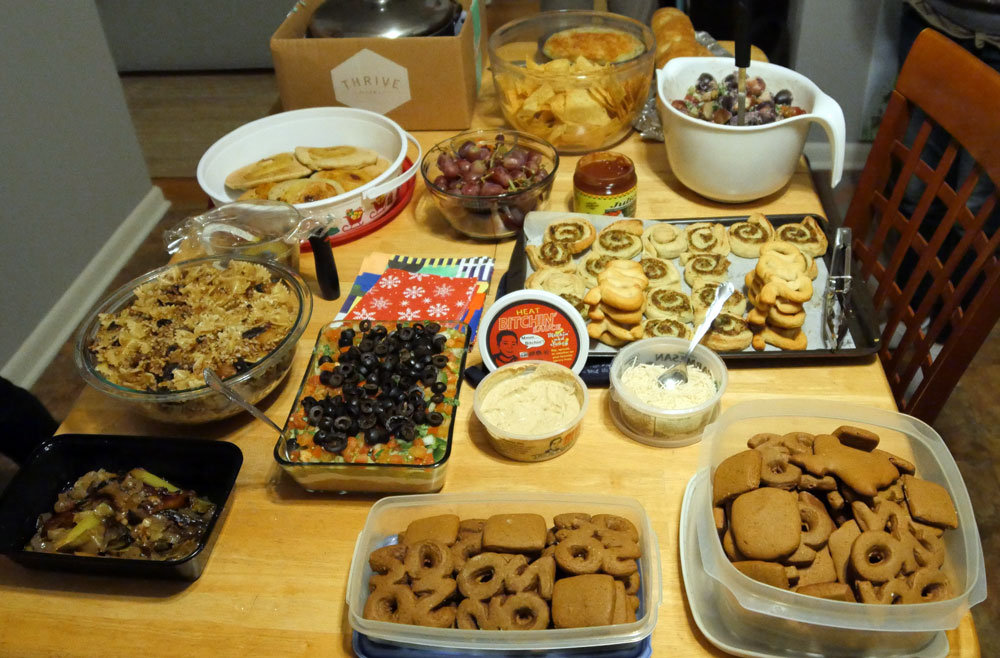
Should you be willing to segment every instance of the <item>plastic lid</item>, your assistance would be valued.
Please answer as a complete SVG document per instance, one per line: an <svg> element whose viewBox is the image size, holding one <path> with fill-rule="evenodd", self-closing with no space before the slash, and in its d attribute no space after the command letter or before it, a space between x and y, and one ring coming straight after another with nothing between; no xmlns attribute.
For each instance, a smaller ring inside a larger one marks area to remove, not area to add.
<svg viewBox="0 0 1000 658"><path fill-rule="evenodd" d="M589 350L589 338L584 318L569 302L554 293L535 289L512 292L496 300L484 315L478 341L484 364L492 371L501 366L514 361L534 359L554 362L570 368L577 374L584 368Z"/></svg>

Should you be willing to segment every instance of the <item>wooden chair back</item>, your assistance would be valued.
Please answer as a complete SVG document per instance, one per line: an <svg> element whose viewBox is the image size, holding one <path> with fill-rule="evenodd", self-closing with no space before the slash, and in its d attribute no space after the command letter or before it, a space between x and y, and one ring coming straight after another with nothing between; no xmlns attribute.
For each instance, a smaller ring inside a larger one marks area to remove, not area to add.
<svg viewBox="0 0 1000 658"><path fill-rule="evenodd" d="M883 325L879 355L900 410L931 423L1000 316L1000 235L994 219L1000 182L1000 74L935 30L926 29L918 37L904 63L843 224L853 230L852 247L861 271L855 273L855 286L867 281ZM941 129L948 134L948 144L939 158L924 152L930 136ZM981 178L988 192L980 207L969 207L970 196ZM957 162L968 155L974 162L967 174L956 180ZM912 197L920 196L912 210L900 209L909 185Z"/></svg>

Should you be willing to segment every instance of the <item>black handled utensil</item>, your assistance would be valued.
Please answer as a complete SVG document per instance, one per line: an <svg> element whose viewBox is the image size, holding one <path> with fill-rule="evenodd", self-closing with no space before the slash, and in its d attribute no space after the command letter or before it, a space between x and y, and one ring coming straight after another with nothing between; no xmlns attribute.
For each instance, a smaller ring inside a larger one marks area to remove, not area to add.
<svg viewBox="0 0 1000 658"><path fill-rule="evenodd" d="M321 297L326 300L333 300L341 297L339 277L331 246L326 237L324 229L319 229L308 236L314 257L317 280L320 290Z"/></svg>

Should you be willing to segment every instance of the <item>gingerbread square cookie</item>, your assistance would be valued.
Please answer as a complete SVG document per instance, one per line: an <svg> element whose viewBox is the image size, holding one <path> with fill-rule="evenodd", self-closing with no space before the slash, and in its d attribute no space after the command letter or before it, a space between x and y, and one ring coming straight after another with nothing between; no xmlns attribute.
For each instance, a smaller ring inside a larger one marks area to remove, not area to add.
<svg viewBox="0 0 1000 658"><path fill-rule="evenodd" d="M910 515L918 521L939 527L958 528L957 512L949 494L945 488L933 482L915 477L911 475L903 475L902 480L903 489Z"/></svg>
<svg viewBox="0 0 1000 658"><path fill-rule="evenodd" d="M482 544L482 550L505 553L537 553L542 551L546 544L546 537L548 529L544 517L538 514L526 513L492 515L487 519L483 529Z"/></svg>
<svg viewBox="0 0 1000 658"><path fill-rule="evenodd" d="M427 540L434 540L449 545L456 541L459 531L460 520L457 515L445 514L416 519L409 524L403 536L403 543L410 545Z"/></svg>
<svg viewBox="0 0 1000 658"><path fill-rule="evenodd" d="M606 574L585 574L557 580L554 586L551 605L553 625L557 628L570 628L609 625L615 620L615 579Z"/></svg>

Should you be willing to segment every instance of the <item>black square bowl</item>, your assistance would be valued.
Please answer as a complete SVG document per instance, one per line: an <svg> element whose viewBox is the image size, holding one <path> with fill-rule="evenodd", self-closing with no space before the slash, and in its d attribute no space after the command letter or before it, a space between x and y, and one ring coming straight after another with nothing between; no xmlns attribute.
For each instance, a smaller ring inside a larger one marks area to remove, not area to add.
<svg viewBox="0 0 1000 658"><path fill-rule="evenodd" d="M35 449L11 481L0 500L0 553L27 567L51 570L63 570L92 574L196 580L202 573L220 529L227 503L243 461L242 451L235 445L227 442L194 439L74 434L64 434L47 439ZM51 512L59 494L87 472L101 468L111 471L126 471L136 467L141 467L183 488L193 490L216 505L215 512L195 551L184 558L158 561L138 559L35 552L24 549L36 531L36 520L43 512Z"/></svg>

